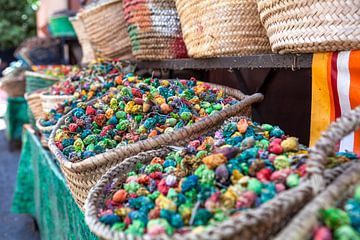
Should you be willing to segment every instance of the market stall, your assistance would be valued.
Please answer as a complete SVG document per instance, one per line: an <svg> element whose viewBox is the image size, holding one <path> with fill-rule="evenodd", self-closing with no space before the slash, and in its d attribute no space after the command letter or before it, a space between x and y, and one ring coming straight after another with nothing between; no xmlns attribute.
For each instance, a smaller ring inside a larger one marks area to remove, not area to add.
<svg viewBox="0 0 360 240"><path fill-rule="evenodd" d="M19 80L23 87L17 94L19 107L13 108L9 97L8 114L8 131L22 133L22 147L12 212L31 214L37 223L42 239L301 239L305 237L316 239L360 239L359 189L358 184L360 149L360 64L359 2L307 1L303 2L262 0L254 1L215 1L179 0L165 1L108 0L83 2L77 13L60 8L48 19L50 39L25 41L16 52L19 62L12 73L23 72L22 80L10 75L11 82L2 80L3 89ZM332 197L346 190L342 183L350 187L344 196L350 199L346 204L337 204ZM310 214L309 223L303 222Z"/></svg>

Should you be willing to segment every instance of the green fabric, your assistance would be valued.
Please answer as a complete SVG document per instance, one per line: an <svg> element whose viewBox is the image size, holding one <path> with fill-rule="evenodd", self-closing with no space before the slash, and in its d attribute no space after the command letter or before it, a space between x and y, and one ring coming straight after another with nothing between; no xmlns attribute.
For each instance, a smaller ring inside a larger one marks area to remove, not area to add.
<svg viewBox="0 0 360 240"><path fill-rule="evenodd" d="M11 98L9 97L7 101L8 102L7 109L5 116L5 119L7 128L7 138L10 140L21 140L23 124L28 123L29 123L29 120L27 112L28 108L26 100L22 97L15 97Z"/></svg>
<svg viewBox="0 0 360 240"><path fill-rule="evenodd" d="M24 131L23 140L23 144L18 171L16 187L12 207L12 212L30 214L37 220L39 227L42 240L49 239L53 240L74 239L98 239L90 231L84 220L84 216L80 209L76 204L57 165L51 153L43 148L38 138L28 129Z"/></svg>

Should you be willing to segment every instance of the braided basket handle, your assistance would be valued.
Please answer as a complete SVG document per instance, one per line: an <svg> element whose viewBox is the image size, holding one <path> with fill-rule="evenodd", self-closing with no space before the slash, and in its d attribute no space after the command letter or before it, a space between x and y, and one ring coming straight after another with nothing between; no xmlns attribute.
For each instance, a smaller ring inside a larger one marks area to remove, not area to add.
<svg viewBox="0 0 360 240"><path fill-rule="evenodd" d="M310 179L315 195L325 187L325 181L323 175L328 158L330 156L334 153L335 146L340 140L352 132L357 130L360 126L360 106L338 118L334 123L332 123L326 131L322 133L321 137L318 141L313 148L310 149L309 160L307 166L308 177Z"/></svg>

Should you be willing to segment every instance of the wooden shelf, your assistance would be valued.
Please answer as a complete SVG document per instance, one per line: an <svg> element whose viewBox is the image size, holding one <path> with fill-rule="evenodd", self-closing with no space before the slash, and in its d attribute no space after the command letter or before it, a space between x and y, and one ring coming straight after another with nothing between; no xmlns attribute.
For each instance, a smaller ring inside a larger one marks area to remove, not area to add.
<svg viewBox="0 0 360 240"><path fill-rule="evenodd" d="M264 54L260 55L256 55L237 57L223 57L219 58L197 59L175 59L171 60L151 61L136 61L137 67L142 68L165 69L175 70L194 69L219 69L256 68L285 68L294 70L304 68L311 68L312 62L312 54L288 54L284 55L276 54Z"/></svg>

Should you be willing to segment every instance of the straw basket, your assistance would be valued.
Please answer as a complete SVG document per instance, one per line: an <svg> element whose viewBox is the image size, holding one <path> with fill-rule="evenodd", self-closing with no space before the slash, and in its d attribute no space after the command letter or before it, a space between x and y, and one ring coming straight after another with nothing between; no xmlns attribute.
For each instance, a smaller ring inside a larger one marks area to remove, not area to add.
<svg viewBox="0 0 360 240"><path fill-rule="evenodd" d="M286 53L301 53L348 50L360 48L360 1L356 0L346 0L348 1L336 0L331 1L325 0L257 0L261 19L269 37L273 52Z"/></svg>
<svg viewBox="0 0 360 240"><path fill-rule="evenodd" d="M202 57L213 57L232 56L256 54L271 52L269 41L266 35L266 31L261 24L257 9L256 0L176 0L176 6L179 14L185 43L188 50L189 56L197 58Z"/></svg>
<svg viewBox="0 0 360 240"><path fill-rule="evenodd" d="M342 202L348 198L351 191L348 190L353 190L354 185L360 184L360 163L355 164L339 177L321 194L317 197L302 210L289 224L275 239L278 240L286 240L290 239L295 240L310 239L315 229L319 225L318 218L319 210L326 208L335 206L337 202Z"/></svg>
<svg viewBox="0 0 360 240"><path fill-rule="evenodd" d="M56 109L58 105L63 103L64 101L68 100L70 101L73 97L73 95L48 95L48 93L43 93L39 95L41 100L42 110L44 112L50 112L50 110L55 109Z"/></svg>
<svg viewBox="0 0 360 240"><path fill-rule="evenodd" d="M4 90L10 98L11 97L16 97L23 96L25 92L25 79L23 74L18 75L20 76L6 76L2 78L0 84L0 88Z"/></svg>
<svg viewBox="0 0 360 240"><path fill-rule="evenodd" d="M360 162L352 163L352 165L347 172L343 174L320 195L302 210L277 237L277 239L286 240L290 239L294 240L309 239L313 231L317 224L317 214L320 209L335 205L336 201L342 200L348 196L346 193L355 184L360 184ZM319 164L326 161L328 156L332 156L336 143L346 136L360 127L360 106L343 119L330 127L328 131L324 134L315 147L313 154L319 156Z"/></svg>
<svg viewBox="0 0 360 240"><path fill-rule="evenodd" d="M40 89L32 93L25 93L25 98L29 107L28 110L28 114L30 122L33 127L35 127L36 120L40 119L43 113L40 95L46 89Z"/></svg>
<svg viewBox="0 0 360 240"><path fill-rule="evenodd" d="M175 234L172 239L243 239L268 239L274 233L297 211L319 191L326 185L333 181L336 177L347 169L352 163L342 165L330 170L323 171L323 165L316 168L310 169L308 177L321 176L321 181L312 183L306 180L301 183L299 187L288 190L284 192L257 208L248 210L242 214L231 218L228 220L206 228L201 233ZM115 183L111 186L120 186L126 179L126 173L136 168L137 163L147 164L155 157L165 157L169 152L170 148L161 148L163 149L146 152L126 159L123 162L112 168L104 175L90 192L85 205L85 219L90 228L95 234L103 239L131 239L131 236L126 236L125 232L116 231L112 231L110 227L102 223L98 219L98 210L103 208L106 198L105 193L110 184ZM309 159L308 166L312 167L317 158L314 152L312 152ZM145 235L136 239L169 239L169 236L160 236L153 238ZM236 117L228 121L239 121ZM312 173L320 173L315 175Z"/></svg>
<svg viewBox="0 0 360 240"><path fill-rule="evenodd" d="M124 0L124 12L132 45L132 50L133 54L137 59L148 60L183 58L187 57L187 51L182 36L179 18L176 9L175 2L172 0L147 0L143 1L135 0Z"/></svg>
<svg viewBox="0 0 360 240"><path fill-rule="evenodd" d="M126 26L123 13L123 7L122 0L110 0L97 5L78 14L78 18L82 21L85 31L97 58L108 58L112 59L114 58L129 59L132 57L131 52L131 45Z"/></svg>
<svg viewBox="0 0 360 240"><path fill-rule="evenodd" d="M85 33L85 28L83 22L77 17L71 17L70 20L74 28L77 35L77 37L81 45L83 57L82 55L82 63L88 63L93 61L94 59L95 61L95 54L93 49L89 38L86 32Z"/></svg>
<svg viewBox="0 0 360 240"><path fill-rule="evenodd" d="M45 127L41 125L40 120L39 118L36 122L36 126L39 131L40 131L41 135L41 143L44 147L48 148L49 147L48 143L50 135L55 127L56 126L51 126Z"/></svg>
<svg viewBox="0 0 360 240"><path fill-rule="evenodd" d="M75 199L82 209L89 191L106 171L111 167L117 164L127 157L137 154L141 152L158 148L163 145L174 144L181 144L186 142L190 139L198 136L221 124L226 119L232 116L239 115L249 116L251 112L251 105L262 100L263 96L260 94L256 94L249 96L244 95L239 91L231 88L215 85L211 86L224 90L225 94L229 95L241 100L238 104L231 106L213 114L200 121L170 133L165 133L151 138L110 150L104 153L86 159L80 162L74 163L70 162L56 146L54 139L56 131L60 126L64 124L65 119L73 113L71 112L61 118L51 135L49 141L49 147L51 151L56 157L67 181L70 189Z"/></svg>
<svg viewBox="0 0 360 240"><path fill-rule="evenodd" d="M35 72L27 71L25 72L26 84L26 93L30 93L34 91L39 89L44 88L51 86L57 82L59 81L59 79L55 77L49 76L45 74L37 73Z"/></svg>

